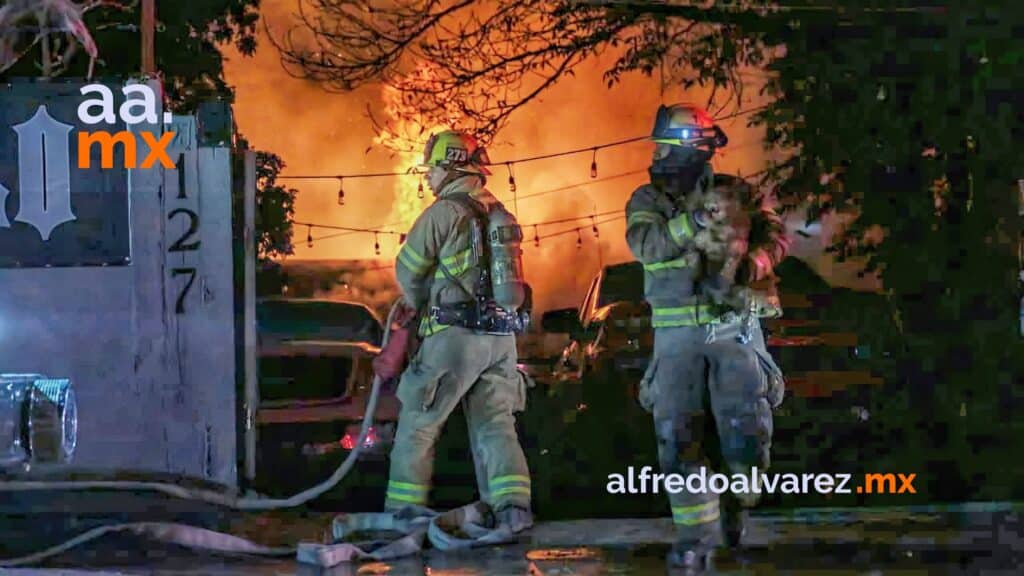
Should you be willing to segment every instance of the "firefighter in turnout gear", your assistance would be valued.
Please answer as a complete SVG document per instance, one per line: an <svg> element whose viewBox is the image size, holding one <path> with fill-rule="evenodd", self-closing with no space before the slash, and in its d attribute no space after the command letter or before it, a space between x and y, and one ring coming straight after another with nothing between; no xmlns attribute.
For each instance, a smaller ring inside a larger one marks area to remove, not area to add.
<svg viewBox="0 0 1024 576"><path fill-rule="evenodd" d="M716 242L730 244L728 224L691 199L713 192L717 180L709 164L716 148L726 145L728 139L703 111L688 105L660 106L651 138L656 144L649 182L636 190L627 204L627 241L632 253L644 265L645 297L651 307L655 336L654 355L638 391L642 406L653 414L661 472L688 475L701 471L749 475L753 467L768 467L772 430L772 408L781 403L784 385L781 372L767 351L757 316L781 314L777 306L758 306L752 297L739 307L712 297L722 279L707 276L707 253ZM756 494L719 495L682 492L669 496L678 539L669 555L669 564L698 572L709 565L714 548L725 541L736 547L743 532L743 509L756 503ZM742 232L750 235L731 281L748 286L772 276L771 269L785 256L786 244L781 219L770 210L749 202L749 226Z"/></svg>
<svg viewBox="0 0 1024 576"><path fill-rule="evenodd" d="M396 393L402 405L393 449L385 507L392 512L407 506L426 506L431 484L435 444L448 417L460 402L466 415L481 500L495 510L497 521L517 532L532 526L530 477L525 456L517 438L514 413L525 408L525 382L518 371L515 333L524 329L523 301L526 295L519 246L521 232L513 217L484 186L488 159L473 137L458 132L447 131L431 136L425 150L423 168L427 168L426 179L436 199L415 222L399 252L396 265L397 279L407 304L424 313L418 333L424 339L415 357L403 374Z"/></svg>

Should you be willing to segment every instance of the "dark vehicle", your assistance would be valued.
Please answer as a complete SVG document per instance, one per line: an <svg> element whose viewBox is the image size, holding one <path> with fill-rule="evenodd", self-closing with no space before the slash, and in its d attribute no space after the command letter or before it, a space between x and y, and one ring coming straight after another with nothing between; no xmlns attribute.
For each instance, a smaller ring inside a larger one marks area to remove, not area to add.
<svg viewBox="0 0 1024 576"><path fill-rule="evenodd" d="M638 261L604 267L593 280L579 309L565 309L548 312L542 316L542 327L546 332L569 333L570 340L553 371L555 379L561 381L578 379L594 373L606 374L610 371L642 374L653 346L653 333L650 327L650 308L643 298L643 267Z"/></svg>
<svg viewBox="0 0 1024 576"><path fill-rule="evenodd" d="M638 261L606 266L594 279L580 308L549 311L542 316L544 331L570 334L570 340L553 371L556 380L577 380L587 375L613 373L633 377L642 376L653 350L653 331L650 327L650 308L643 299L643 267ZM815 311L831 303L827 293L806 295L787 292L784 277L780 298L785 312L783 318L762 321L767 345L786 373L788 394L811 397L826 396L848 386L880 384L881 380L871 374L864 363L859 361L869 355L869 347L858 346L858 335L824 324Z"/></svg>
<svg viewBox="0 0 1024 576"><path fill-rule="evenodd" d="M776 414L773 457L775 470L799 472L815 469L850 472L849 465L863 460L877 420L872 420L873 406L878 406L885 379L879 374L891 372L893 360L881 350L893 344L881 336L894 333L883 297L832 288L800 261L790 257L778 266L783 318L762 321L768 348L786 375L786 400ZM553 370L552 381L579 388L580 397L612 399L606 413L594 418L608 429L651 428L650 416L639 409L635 391L653 351L650 308L643 300L643 269L639 261L607 266L595 278L579 309L552 310L541 317L545 331L570 334L570 340ZM797 457L806 445L818 446L813 463ZM871 319L874 326L864 326L863 317ZM622 455L626 462L637 462L636 458ZM864 343L865 336L875 342Z"/></svg>
<svg viewBox="0 0 1024 576"><path fill-rule="evenodd" d="M360 304L319 300L269 299L257 303L260 405L257 412L258 442L257 489L274 494L289 494L317 483L330 475L353 447L357 439L373 380L372 359L379 352L383 334L383 325L367 307ZM399 406L391 382L382 389L375 416L375 422L360 454L361 461L378 462L374 465L360 465L354 476L367 472L380 475L392 442ZM348 490L357 490L361 483L345 481Z"/></svg>
<svg viewBox="0 0 1024 576"><path fill-rule="evenodd" d="M268 299L257 304L261 404L257 414L258 448L256 491L275 496L289 496L327 479L348 455L358 437L373 379L372 360L381 350L383 325L363 304L303 299ZM388 476L389 458L400 408L395 392L397 381L383 383L374 418L375 424L360 453L360 459L338 486L311 504L319 508L352 512L378 511L384 500ZM474 500L476 486L466 424L460 408L450 417L437 447L432 502L439 510L458 506Z"/></svg>

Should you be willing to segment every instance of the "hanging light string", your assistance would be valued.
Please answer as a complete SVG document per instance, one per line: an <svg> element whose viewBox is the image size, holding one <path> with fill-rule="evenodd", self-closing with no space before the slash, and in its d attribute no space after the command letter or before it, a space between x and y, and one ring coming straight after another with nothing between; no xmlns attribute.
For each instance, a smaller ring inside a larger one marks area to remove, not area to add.
<svg viewBox="0 0 1024 576"><path fill-rule="evenodd" d="M524 245L532 243L534 247L539 247L540 241L544 240L572 234L576 234L578 245L582 243L582 227L574 227L563 230L542 235L535 235L529 238L530 242L526 242L524 237ZM605 219L595 221L593 226L596 227L626 218L623 210L617 215Z"/></svg>
<svg viewBox="0 0 1024 576"><path fill-rule="evenodd" d="M523 200L582 187L595 183L610 181L647 172L647 168L642 168L602 177L590 182L583 182L559 187L526 195L520 196L518 200ZM356 234L374 232L387 228L402 225L402 222L392 222L367 229L357 228L347 228L343 231L313 237L314 240L324 240L349 236ZM524 230L536 226L533 224L521 226ZM302 223L293 221L292 224L303 225Z"/></svg>
<svg viewBox="0 0 1024 576"><path fill-rule="evenodd" d="M315 240L324 240L347 236L359 233L381 235L396 235L400 237L400 242L404 241L406 232L384 229L391 226L399 226L402 222L395 222L371 228L363 228L321 224L292 220L292 224L298 226L306 226L308 230L307 244L311 244ZM539 240L549 237L548 235L540 236L538 232L538 227L590 219L591 221L599 217L614 214L622 214L622 210L583 215L549 221L524 224L520 225L523 230L533 229L534 235L529 239L536 244ZM520 198L525 199L585 186L590 182L583 182L532 194ZM645 172L647 169L639 169L605 177L596 181L607 181ZM341 231L316 237L312 236L312 228L318 228ZM750 179L765 175L769 172L771 168L766 168L741 177L745 179ZM558 234L575 232L577 228L573 228ZM591 228L595 228L601 223L595 223Z"/></svg>
<svg viewBox="0 0 1024 576"><path fill-rule="evenodd" d="M294 220L290 222L294 225L333 230L339 230L348 233L362 233L375 234L398 235L404 234L401 232L390 230L351 227L296 221Z"/></svg>
<svg viewBox="0 0 1024 576"><path fill-rule="evenodd" d="M597 150L614 147L636 142L647 140L648 136L641 136L632 138L581 148L509 160L492 161L489 166L505 165L509 173L509 186L514 192L515 184L513 170L515 164L525 163L568 156L592 151L596 154ZM282 175L277 176L278 179L332 179L341 181L345 179L394 177L409 176L422 176L422 171L415 168L404 171L346 174L332 174L314 175L310 174Z"/></svg>
<svg viewBox="0 0 1024 576"><path fill-rule="evenodd" d="M316 239L324 239L352 233L358 233L375 234L379 243L379 235L390 235L404 237L407 233L393 230L374 229L340 226L298 221L292 221L292 225L305 226L308 230L307 240L312 243L312 228L319 228L342 231L346 234L330 235L322 236ZM613 214L621 214L623 210L618 210L600 213L583 215L541 222L525 224L521 225L521 228L534 228L543 226L573 222L590 219Z"/></svg>
<svg viewBox="0 0 1024 576"><path fill-rule="evenodd" d="M538 227L547 223L538 223L521 226L525 228L533 228L533 233L528 242L538 249L542 240L558 237L574 233L577 235L577 247L581 249L583 244L582 233L583 228L579 226L543 235L538 235ZM595 240L600 238L598 227L625 218L624 210L605 213L613 216L598 221L595 215L581 217L576 220L589 219ZM311 248L314 240L319 240L337 237L337 233L314 238L310 235L309 244ZM375 236L375 255L381 256L379 238ZM370 270L382 269L391 267L391 265L372 268L365 269ZM394 234L394 232L382 231L375 234ZM564 223L568 220L559 220L552 223ZM405 234L400 234L400 242L404 240ZM528 243L524 237L523 246Z"/></svg>
<svg viewBox="0 0 1024 576"><path fill-rule="evenodd" d="M488 165L493 166L504 164L509 170L510 188L514 191L513 165L562 157L590 152L592 156L591 174L592 178L596 178L597 169L596 162L596 153L600 150L648 140L650 136L638 136L595 145L544 154L512 159L493 161ZM276 179L331 179L338 180L339 184L345 179L353 179L416 176L422 176L422 171L415 168L411 168L405 171L343 174L312 174L278 175ZM713 120L716 122L745 115L766 109L768 105L743 110Z"/></svg>
<svg viewBox="0 0 1024 576"><path fill-rule="evenodd" d="M518 197L519 201L527 199L588 186L593 184L615 180L643 173L647 173L647 168L641 168L603 177L592 180L564 186L524 195Z"/></svg>

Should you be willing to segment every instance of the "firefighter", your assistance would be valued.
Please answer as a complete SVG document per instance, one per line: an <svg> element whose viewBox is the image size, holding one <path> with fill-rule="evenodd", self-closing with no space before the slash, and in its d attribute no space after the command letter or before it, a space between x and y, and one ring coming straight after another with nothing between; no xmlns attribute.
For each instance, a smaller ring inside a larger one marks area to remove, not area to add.
<svg viewBox="0 0 1024 576"><path fill-rule="evenodd" d="M402 404L393 448L385 508L390 511L425 505L430 491L435 444L448 417L460 401L466 416L481 499L495 511L497 521L516 533L532 526L530 478L526 460L516 434L514 413L525 408L525 384L518 371L515 333L524 329L523 307L527 289L522 280L520 230L512 217L485 187L487 153L472 136L449 130L431 136L425 149L423 164L429 186L436 199L415 222L399 252L396 264L396 276L407 305L423 312L418 335L423 339L415 357L402 375L396 394Z"/></svg>
<svg viewBox="0 0 1024 576"><path fill-rule="evenodd" d="M780 404L784 387L781 373L766 350L757 315L779 314L780 309L740 310L714 301L703 287L718 280L703 276L702 236L729 241L720 221L699 204L686 209L690 195L707 193L716 182L709 163L716 149L728 143L724 133L697 107L679 104L659 107L651 140L656 142L649 183L635 190L627 205L627 242L634 256L644 265L645 298L651 306L655 337L654 354L639 388L640 403L653 415L658 446L659 464L664 474L692 475L705 466L709 477L713 472L748 475L753 467L767 468L772 430L772 408ZM715 493L682 493L669 495L677 538L668 558L670 565L697 571L709 567L714 548L724 541L737 547L743 532L743 508L757 502L754 493L738 494L721 502ZM781 220L769 208L752 208L750 229L760 231L751 241L738 268L741 283L751 284L771 276L771 269L784 257L786 246Z"/></svg>

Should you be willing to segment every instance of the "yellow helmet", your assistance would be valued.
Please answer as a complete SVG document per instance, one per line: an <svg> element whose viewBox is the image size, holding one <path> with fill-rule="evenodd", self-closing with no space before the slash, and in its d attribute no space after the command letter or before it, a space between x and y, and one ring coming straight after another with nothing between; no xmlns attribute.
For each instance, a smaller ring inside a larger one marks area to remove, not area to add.
<svg viewBox="0 0 1024 576"><path fill-rule="evenodd" d="M485 148L481 146L473 136L452 130L448 130L430 136L424 150L424 156L421 167L439 167L469 173L485 175L491 174L485 165L490 163Z"/></svg>
<svg viewBox="0 0 1024 576"><path fill-rule="evenodd" d="M650 139L654 142L687 147L703 147L716 148L725 146L728 140L725 134L705 111L694 105L685 103L667 106L663 105L659 107Z"/></svg>

